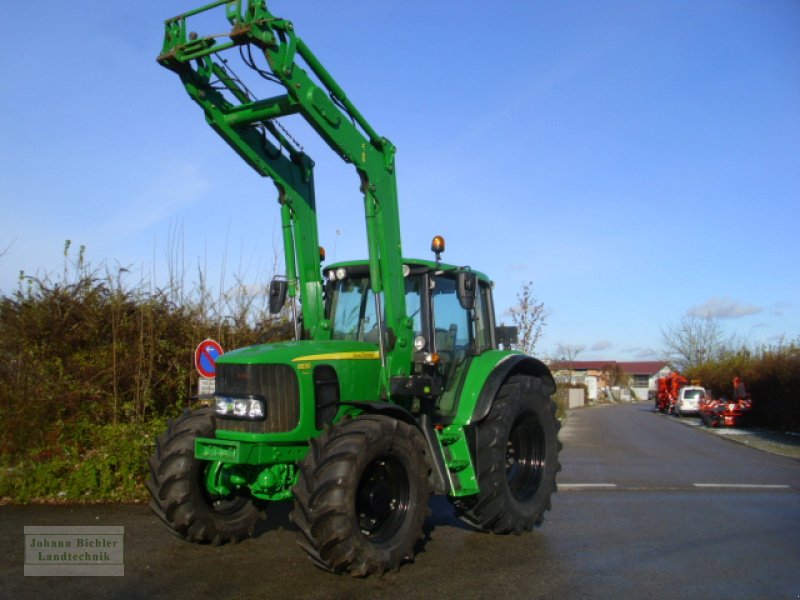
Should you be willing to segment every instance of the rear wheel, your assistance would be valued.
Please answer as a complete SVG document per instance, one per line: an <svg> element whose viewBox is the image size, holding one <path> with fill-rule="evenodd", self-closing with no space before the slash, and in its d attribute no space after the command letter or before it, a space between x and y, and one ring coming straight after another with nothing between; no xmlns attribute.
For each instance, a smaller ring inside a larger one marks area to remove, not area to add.
<svg viewBox="0 0 800 600"><path fill-rule="evenodd" d="M556 491L555 476L560 469L558 455L561 445L558 439L559 423L555 416L555 405L543 388L540 378L525 376L512 376L500 389L487 417L477 425L478 480L480 491L477 495L456 501L456 507L464 520L482 529L498 533L520 533L542 523L545 511L550 509L550 496Z"/></svg>
<svg viewBox="0 0 800 600"><path fill-rule="evenodd" d="M415 427L385 416L370 415L346 420L326 430L319 438L311 440L309 453L301 467L299 480L294 489L295 507L290 517L300 530L299 545L305 549L314 563L325 570L362 576L398 568L401 563L413 558L414 546L423 535L423 523L428 514L430 461L423 437Z"/></svg>
<svg viewBox="0 0 800 600"><path fill-rule="evenodd" d="M170 421L167 430L158 437L155 452L149 460L150 472L146 484L152 496L150 507L173 532L180 537L193 542L219 544L238 541L252 534L257 523L266 516L251 498L242 495L216 496L209 494L205 483L209 470L218 467L217 463L199 460L194 457L194 442L197 437L213 437L215 430L213 410L205 408L194 411L185 410L180 418Z"/></svg>

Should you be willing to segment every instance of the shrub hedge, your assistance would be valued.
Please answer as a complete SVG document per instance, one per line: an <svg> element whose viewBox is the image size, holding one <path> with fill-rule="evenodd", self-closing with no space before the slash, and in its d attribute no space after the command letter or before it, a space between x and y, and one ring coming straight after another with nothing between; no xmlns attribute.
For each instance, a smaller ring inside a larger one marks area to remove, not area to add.
<svg viewBox="0 0 800 600"><path fill-rule="evenodd" d="M211 336L228 348L289 338L292 328L285 316L275 318L240 284L211 301L211 293L200 284L188 294L179 288L151 289L150 284L126 285L119 276L94 270L83 263L82 250L77 262L68 264L62 277L21 277L17 291L0 297L0 341L8 359L0 362L0 497L24 502L36 498L129 500L141 498L153 436L164 427L166 418L179 414L196 392L197 375L193 367L193 350L201 340Z"/></svg>
<svg viewBox="0 0 800 600"><path fill-rule="evenodd" d="M800 431L800 341L781 343L753 351L744 349L734 353L730 353L717 360L704 363L686 372L685 375L691 379L697 379L717 397L731 397L733 389L732 379L737 375L744 382L753 402L751 423L777 430Z"/></svg>

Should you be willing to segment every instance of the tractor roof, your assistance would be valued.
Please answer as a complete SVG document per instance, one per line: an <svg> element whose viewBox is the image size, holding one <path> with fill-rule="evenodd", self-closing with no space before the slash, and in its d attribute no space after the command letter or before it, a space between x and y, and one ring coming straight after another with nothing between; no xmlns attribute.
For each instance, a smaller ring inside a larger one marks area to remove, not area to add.
<svg viewBox="0 0 800 600"><path fill-rule="evenodd" d="M412 268L417 267L422 267L432 271L454 271L465 268L469 269L469 267L460 267L455 265L444 263L437 264L433 261L420 259L402 258L402 262ZM361 270L368 271L369 263L367 260L357 260L353 261L341 261L324 266L322 270L324 275L330 271L342 267L352 271L360 272ZM491 284L491 280L482 272L473 270L479 279Z"/></svg>

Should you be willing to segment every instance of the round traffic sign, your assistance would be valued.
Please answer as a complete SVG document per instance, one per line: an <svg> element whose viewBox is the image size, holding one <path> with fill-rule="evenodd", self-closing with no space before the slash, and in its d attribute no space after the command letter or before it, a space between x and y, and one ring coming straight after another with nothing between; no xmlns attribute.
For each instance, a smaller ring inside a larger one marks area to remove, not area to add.
<svg viewBox="0 0 800 600"><path fill-rule="evenodd" d="M218 342L210 339L206 339L198 345L195 351L195 367L200 375L207 378L214 378L216 373L216 361L219 356L223 354L222 348Z"/></svg>

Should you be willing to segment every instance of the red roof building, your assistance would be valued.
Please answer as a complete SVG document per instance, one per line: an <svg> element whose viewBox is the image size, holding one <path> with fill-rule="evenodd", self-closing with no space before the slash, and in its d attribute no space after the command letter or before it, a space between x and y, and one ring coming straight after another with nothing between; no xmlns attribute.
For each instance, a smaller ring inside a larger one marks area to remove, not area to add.
<svg viewBox="0 0 800 600"><path fill-rule="evenodd" d="M647 400L649 390L655 390L656 380L670 372L671 369L666 361L631 361L595 360L591 361L556 361L550 364L550 368L557 380L571 380L577 383L583 383L587 385L590 399L595 399L597 389L605 389L609 384L605 372L610 365L616 365L625 373L630 376L630 387L636 398L640 400Z"/></svg>

